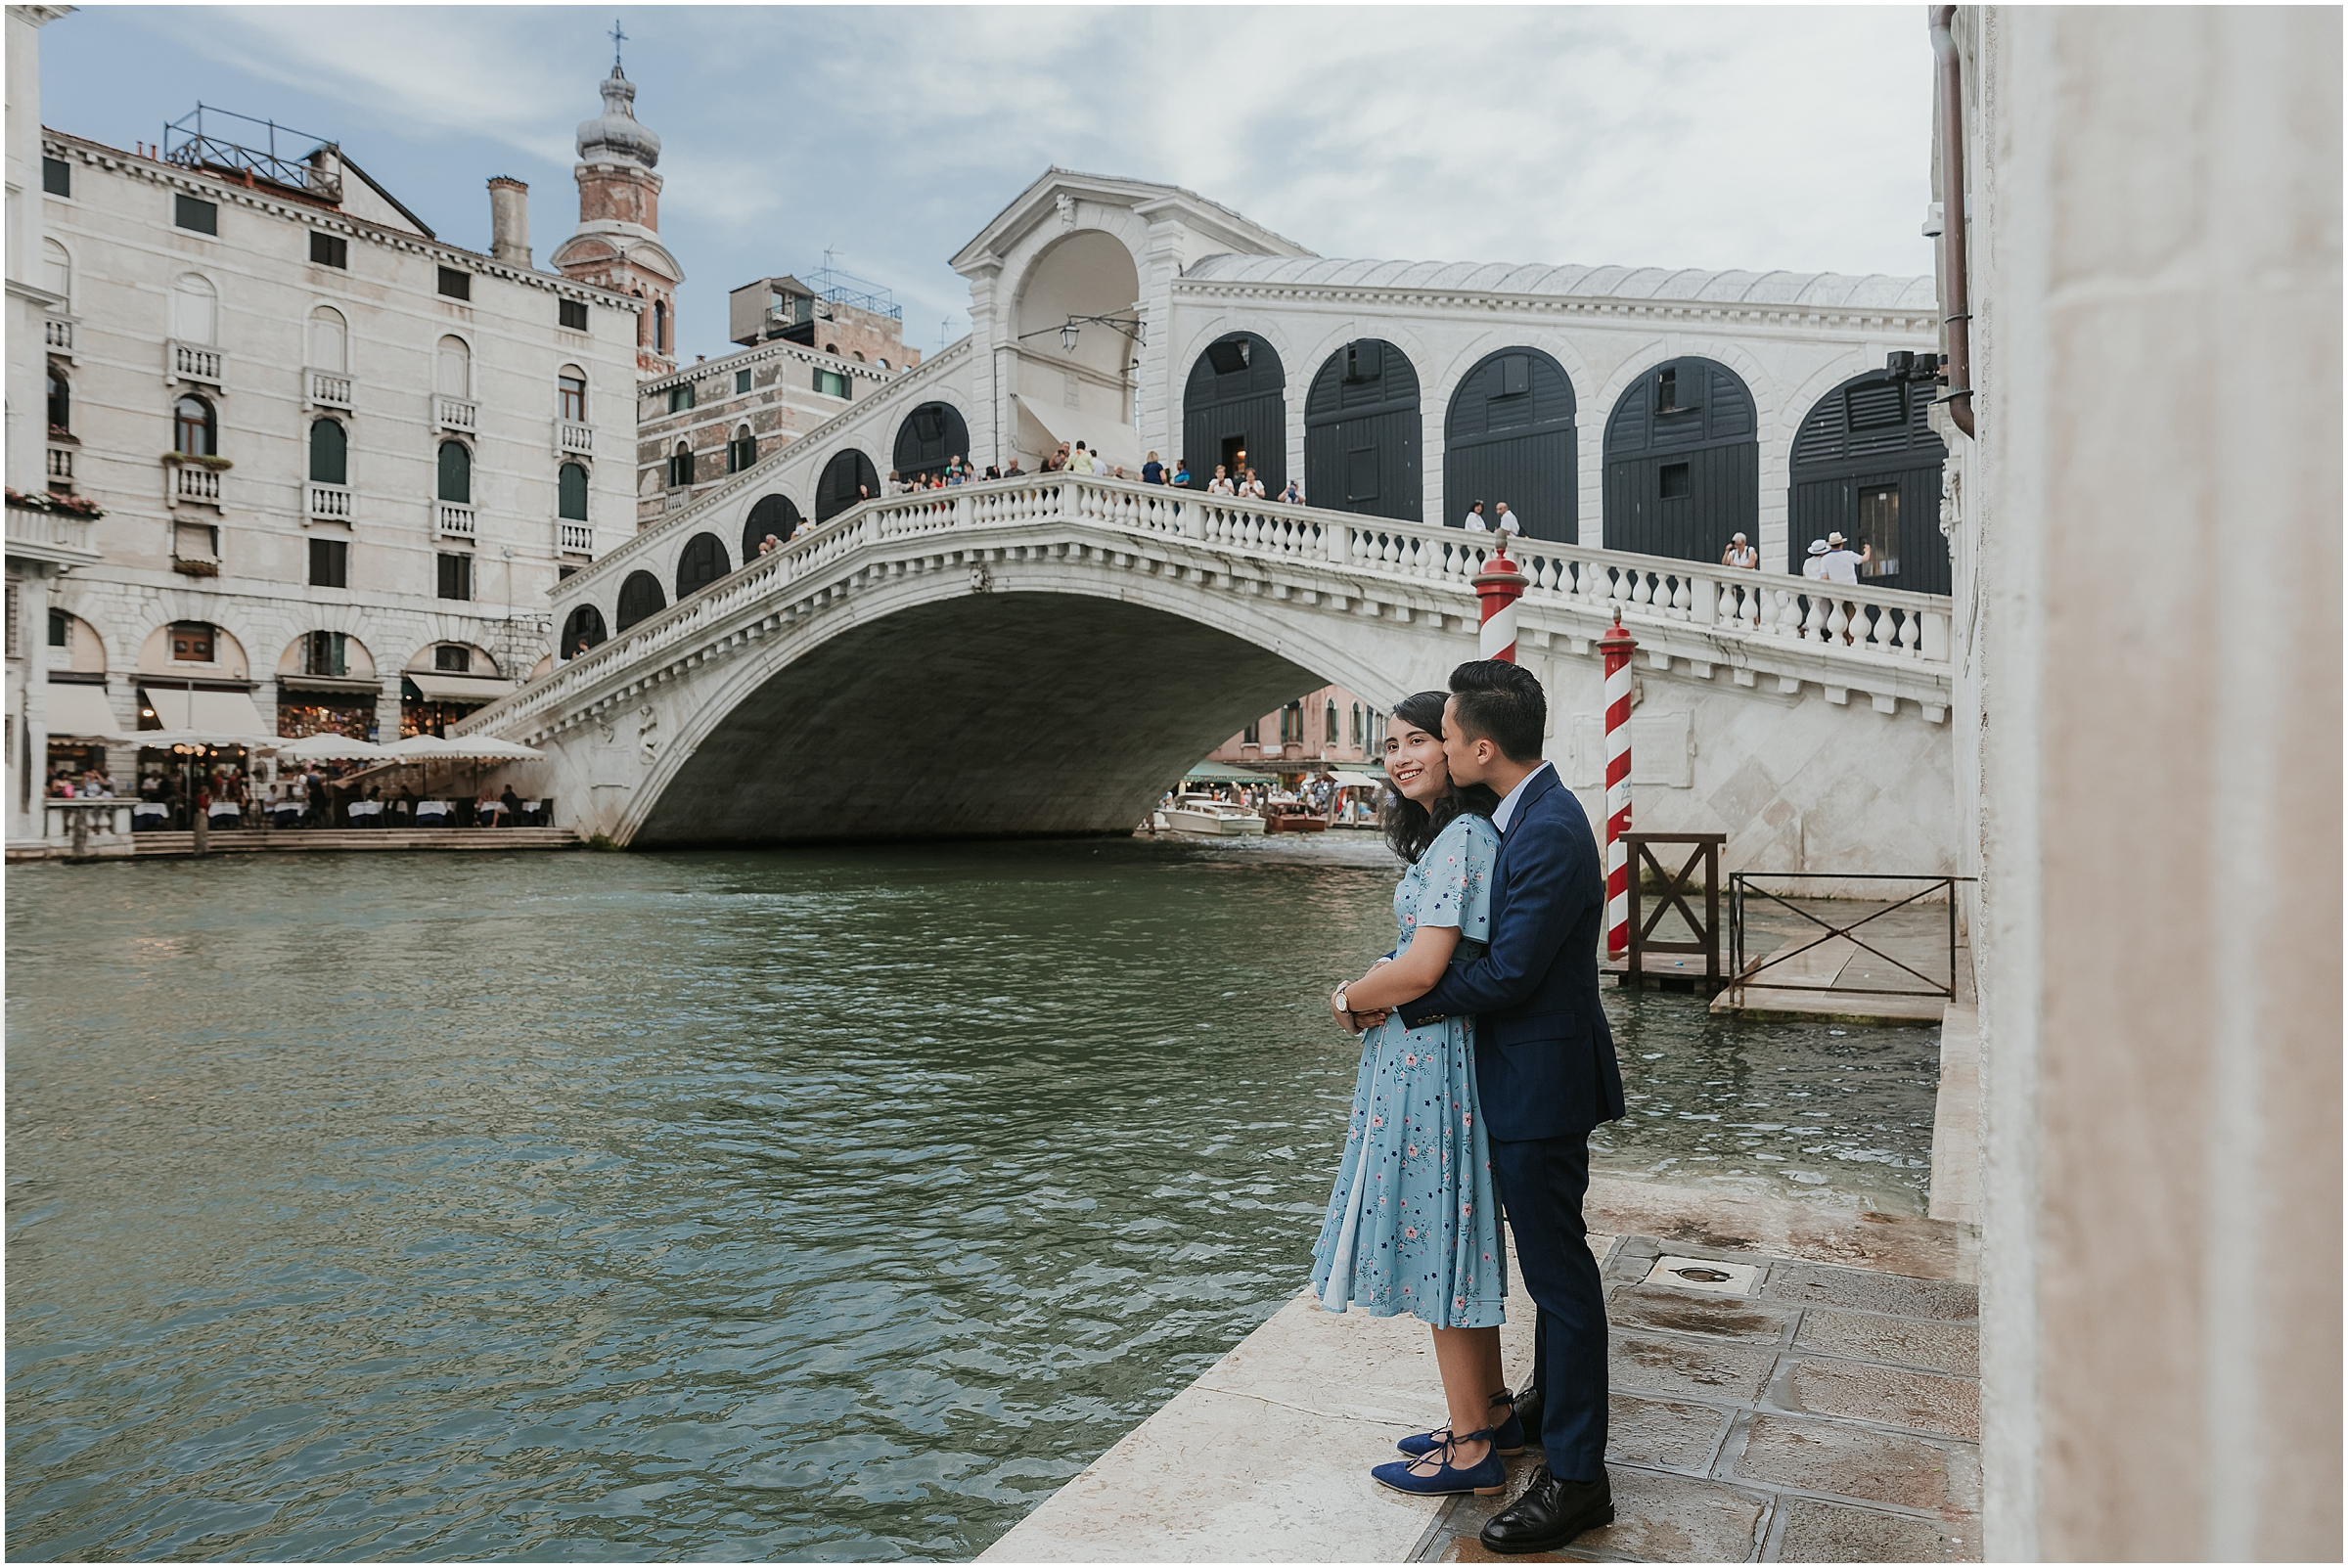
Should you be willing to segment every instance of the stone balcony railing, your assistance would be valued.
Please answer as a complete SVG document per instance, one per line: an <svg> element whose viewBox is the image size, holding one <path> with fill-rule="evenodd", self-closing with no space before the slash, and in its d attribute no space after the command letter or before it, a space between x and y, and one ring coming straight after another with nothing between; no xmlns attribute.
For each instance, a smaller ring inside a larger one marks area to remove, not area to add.
<svg viewBox="0 0 2348 1568"><path fill-rule="evenodd" d="M221 505L222 475L220 470L190 463L172 463L167 466L169 480L167 500L170 505L195 504L217 508Z"/></svg>
<svg viewBox="0 0 2348 1568"><path fill-rule="evenodd" d="M1127 560L1157 560L1201 582L1245 576L1273 598L1306 608L1373 608L1397 620L1477 617L1472 580L1495 553L1499 536L1306 508L1231 500L1113 479L1053 474L870 501L812 529L564 665L475 718L491 728L520 708L542 715L634 663L812 593L828 593L840 577L918 558L979 561L990 553L1086 554L1095 538ZM1738 685L1752 686L1766 672L1788 694L1811 681L1839 702L1853 690L1874 694L1880 708L1906 694L1931 723L1945 718L1951 674L1948 598L1854 585L1824 586L1806 579L1538 540L1513 540L1511 557L1529 581L1517 610L1521 645L1583 651L1618 614L1655 669L1681 661L1699 679L1726 665ZM641 534L597 562L599 581L644 552ZM556 589L558 620L583 599L580 572Z"/></svg>
<svg viewBox="0 0 2348 1568"><path fill-rule="evenodd" d="M12 505L6 509L6 542L11 553L24 553L41 560L69 561L76 558L97 559L95 519Z"/></svg>
<svg viewBox="0 0 2348 1568"><path fill-rule="evenodd" d="M475 510L473 506L439 501L435 505L436 532L439 536L461 538L471 540L476 537Z"/></svg>
<svg viewBox="0 0 2348 1568"><path fill-rule="evenodd" d="M443 394L434 394L432 398L432 422L435 428L476 434L478 426L477 404L472 400Z"/></svg>
<svg viewBox="0 0 2348 1568"><path fill-rule="evenodd" d="M75 450L70 446L53 445L47 448L45 470L50 488L70 491L75 477Z"/></svg>
<svg viewBox="0 0 2348 1568"><path fill-rule="evenodd" d="M592 456L594 449L594 431L592 426L583 423L561 419L556 419L554 427L555 449L558 455L575 455Z"/></svg>
<svg viewBox="0 0 2348 1568"><path fill-rule="evenodd" d="M44 345L47 350L70 359L75 353L75 323L68 319L52 316L44 320Z"/></svg>
<svg viewBox="0 0 2348 1568"><path fill-rule="evenodd" d="M306 399L313 406L348 411L352 406L352 381L350 377L341 373L306 368L303 373Z"/></svg>
<svg viewBox="0 0 2348 1568"><path fill-rule="evenodd" d="M349 486L311 481L306 486L306 515L313 520L348 523L354 519L354 492Z"/></svg>
<svg viewBox="0 0 2348 1568"><path fill-rule="evenodd" d="M225 353L216 347L184 342L173 339L166 342L167 360L170 378L211 386L216 389L225 389Z"/></svg>
<svg viewBox="0 0 2348 1568"><path fill-rule="evenodd" d="M594 531L591 524L562 519L559 523L559 550L564 554L592 557L594 553Z"/></svg>

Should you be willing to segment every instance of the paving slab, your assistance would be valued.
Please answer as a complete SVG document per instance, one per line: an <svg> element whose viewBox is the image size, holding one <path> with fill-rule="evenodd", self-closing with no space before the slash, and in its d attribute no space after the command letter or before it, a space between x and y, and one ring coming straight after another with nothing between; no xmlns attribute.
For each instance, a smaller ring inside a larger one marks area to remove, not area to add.
<svg viewBox="0 0 2348 1568"><path fill-rule="evenodd" d="M1967 1378L1978 1377L1979 1330L1972 1323L1924 1321L1817 1307L1802 1312L1796 1346L1849 1359L1902 1365ZM1618 1321L1610 1308L1610 1320Z"/></svg>
<svg viewBox="0 0 2348 1568"><path fill-rule="evenodd" d="M1973 1380L1841 1361L1805 1359L1793 1364L1785 1377L1784 1401L1788 1407L1816 1414L1841 1416L1977 1442L1980 1434L1979 1384Z"/></svg>
<svg viewBox="0 0 2348 1568"><path fill-rule="evenodd" d="M1608 1465L1608 1475L1616 1511L1616 1523L1577 1538L1565 1553L1516 1556L1494 1553L1483 1546L1476 1534L1494 1506L1459 1510L1460 1530L1447 1532L1422 1560L1476 1563L1572 1560L1595 1556L1676 1562L1743 1561L1752 1554L1770 1503L1768 1496L1710 1481Z"/></svg>
<svg viewBox="0 0 2348 1568"><path fill-rule="evenodd" d="M1612 1334L1608 1366L1609 1388L1666 1396L1692 1396L1701 1400L1743 1404L1756 1400L1769 1377L1777 1353L1769 1347L1675 1338L1626 1331Z"/></svg>
<svg viewBox="0 0 2348 1568"><path fill-rule="evenodd" d="M1784 1525L1774 1556L1785 1562L1938 1562L1976 1561L1981 1557L1979 1519L1932 1520L1853 1507L1811 1499L1792 1499L1782 1504Z"/></svg>
<svg viewBox="0 0 2348 1568"><path fill-rule="evenodd" d="M1751 1197L1708 1188L1596 1176L1591 1184L1584 1210L1591 1226L1626 1239L1642 1238L1648 1261L1663 1252L1700 1256L1712 1251L1748 1261L1758 1257L1804 1261L1931 1279L1971 1282L1976 1277L1979 1238L1971 1226L1788 1198Z"/></svg>
<svg viewBox="0 0 2348 1568"><path fill-rule="evenodd" d="M1703 1474L1709 1471L1732 1422L1731 1412L1716 1407L1657 1400L1614 1392L1609 1399L1608 1456L1624 1463Z"/></svg>
<svg viewBox="0 0 2348 1568"><path fill-rule="evenodd" d="M1841 1423L1764 1413L1753 1416L1731 1462L1730 1473L1741 1480L1938 1513L1977 1511L1981 1501L1978 1463L1966 1450Z"/></svg>
<svg viewBox="0 0 2348 1568"><path fill-rule="evenodd" d="M1941 1278L1903 1277L1899 1275L1796 1263L1772 1270L1762 1291L1770 1299L1933 1320L1968 1321L1978 1319L1978 1295L1973 1285Z"/></svg>

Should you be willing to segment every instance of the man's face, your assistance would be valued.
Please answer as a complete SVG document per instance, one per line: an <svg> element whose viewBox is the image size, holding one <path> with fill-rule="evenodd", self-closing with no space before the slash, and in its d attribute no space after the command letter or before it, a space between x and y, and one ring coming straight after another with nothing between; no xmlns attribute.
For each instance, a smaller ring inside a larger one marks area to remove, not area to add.
<svg viewBox="0 0 2348 1568"><path fill-rule="evenodd" d="M1443 743L1448 769L1455 784L1471 784L1485 782L1489 769L1489 762L1496 749L1488 739L1467 739L1459 724L1457 694L1447 698L1443 716L1444 738Z"/></svg>

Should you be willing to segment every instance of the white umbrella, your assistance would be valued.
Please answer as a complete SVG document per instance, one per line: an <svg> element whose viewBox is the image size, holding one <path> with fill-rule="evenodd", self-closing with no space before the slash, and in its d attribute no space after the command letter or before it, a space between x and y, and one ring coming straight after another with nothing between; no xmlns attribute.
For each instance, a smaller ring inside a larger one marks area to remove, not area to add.
<svg viewBox="0 0 2348 1568"><path fill-rule="evenodd" d="M540 760L545 755L542 751L491 737L443 738L420 735L382 747L381 756L385 760L420 761L436 760Z"/></svg>
<svg viewBox="0 0 2348 1568"><path fill-rule="evenodd" d="M328 761L372 761L384 758L385 748L376 743L332 733L323 733L279 744L276 751L280 759L297 762Z"/></svg>
<svg viewBox="0 0 2348 1568"><path fill-rule="evenodd" d="M158 730L119 733L113 739L120 743L134 743L142 747L170 747L182 745L212 746L240 746L254 749L270 749L279 743L278 738L210 731L185 730Z"/></svg>
<svg viewBox="0 0 2348 1568"><path fill-rule="evenodd" d="M1373 788L1383 787L1386 783L1383 779L1356 772L1338 770L1333 773L1334 782L1341 787L1368 787Z"/></svg>

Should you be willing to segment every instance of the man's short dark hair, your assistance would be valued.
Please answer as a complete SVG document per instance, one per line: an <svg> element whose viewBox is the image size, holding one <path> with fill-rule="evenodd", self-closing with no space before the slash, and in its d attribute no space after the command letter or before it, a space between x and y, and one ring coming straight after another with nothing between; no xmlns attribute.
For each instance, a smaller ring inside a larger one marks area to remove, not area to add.
<svg viewBox="0 0 2348 1568"><path fill-rule="evenodd" d="M1459 726L1466 738L1490 739L1512 762L1528 763L1540 761L1547 721L1547 702L1539 681L1528 671L1513 662L1487 659L1463 663L1452 672L1449 683Z"/></svg>

